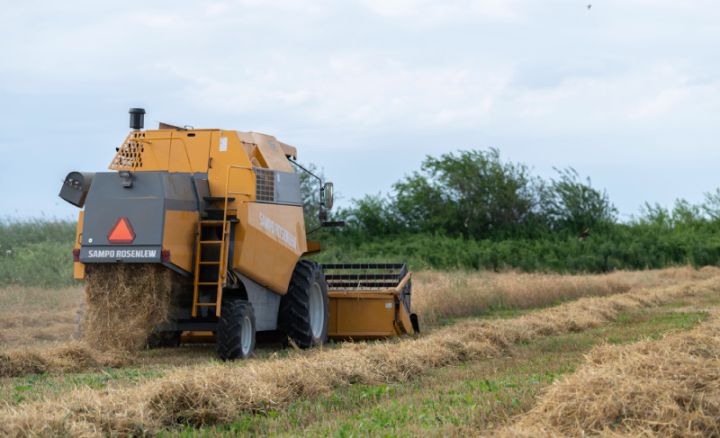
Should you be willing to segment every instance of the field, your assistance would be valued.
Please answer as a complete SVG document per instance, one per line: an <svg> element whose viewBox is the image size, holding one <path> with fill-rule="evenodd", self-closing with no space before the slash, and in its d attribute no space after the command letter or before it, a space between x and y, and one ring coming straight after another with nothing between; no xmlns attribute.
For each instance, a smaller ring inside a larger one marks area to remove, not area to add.
<svg viewBox="0 0 720 438"><path fill-rule="evenodd" d="M605 434L700 436L718 435L720 327L716 309L720 303L720 268L674 268L662 270L578 276L508 273L419 272L415 277L414 302L425 329L421 337L381 342L331 344L321 350L296 351L265 344L250 361L227 364L215 361L212 345L190 345L174 349L147 350L134 354L99 353L71 339L83 291L78 287L55 289L11 287L0 290L0 434L11 436L42 435L131 435L162 434L192 436L251 434L360 436L483 435L519 436Z"/></svg>

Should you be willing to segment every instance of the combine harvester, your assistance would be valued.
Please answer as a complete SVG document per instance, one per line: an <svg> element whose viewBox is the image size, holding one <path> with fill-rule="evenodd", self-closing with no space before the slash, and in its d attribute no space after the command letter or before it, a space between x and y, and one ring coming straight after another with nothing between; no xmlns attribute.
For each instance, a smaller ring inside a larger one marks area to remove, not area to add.
<svg viewBox="0 0 720 438"><path fill-rule="evenodd" d="M174 272L181 287L172 296L170 320L158 326L151 336L156 344L171 346L205 333L215 336L219 356L224 360L247 358L254 352L256 332L275 332L303 349L322 344L328 339L377 339L419 332L417 316L411 312L411 277L404 264L319 264L302 257L320 252L320 242L307 240L299 172L306 172L320 182L320 219L323 226L338 226L342 223L324 221L333 203L333 187L296 163L296 149L268 135L250 132L184 128L160 123L158 130L143 130L145 110L130 109L130 133L109 165L110 172L86 173L72 172L67 175L59 197L84 210L79 215L74 253L74 277L81 280L96 264L158 264Z"/></svg>

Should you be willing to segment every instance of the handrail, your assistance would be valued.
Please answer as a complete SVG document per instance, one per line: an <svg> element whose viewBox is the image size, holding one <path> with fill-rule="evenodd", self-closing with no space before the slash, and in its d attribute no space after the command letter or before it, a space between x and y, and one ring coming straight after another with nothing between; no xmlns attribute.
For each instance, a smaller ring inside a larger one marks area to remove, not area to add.
<svg viewBox="0 0 720 438"><path fill-rule="evenodd" d="M226 268L227 262L227 258L229 251L227 247L226 237L229 233L227 219L229 203L229 194L252 196L253 192L229 192L230 175L232 170L248 170L252 173L252 167L232 164L227 166L224 195L223 220L223 228L221 240L221 245L219 265L217 293L216 300L216 316L220 317L221 312L222 292L226 278L227 272Z"/></svg>

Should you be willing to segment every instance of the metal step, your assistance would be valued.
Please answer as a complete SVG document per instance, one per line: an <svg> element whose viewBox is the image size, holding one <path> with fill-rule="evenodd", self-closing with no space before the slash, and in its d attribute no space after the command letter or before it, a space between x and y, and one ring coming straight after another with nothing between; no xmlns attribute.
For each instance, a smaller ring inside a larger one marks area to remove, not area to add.
<svg viewBox="0 0 720 438"><path fill-rule="evenodd" d="M214 196L204 196L203 199L207 202L216 202L225 201L226 197ZM233 197L228 197L227 199L229 203L230 202L234 201L236 199Z"/></svg>
<svg viewBox="0 0 720 438"><path fill-rule="evenodd" d="M225 212L224 208L211 207L207 207L204 209L204 213L208 214L212 214L214 213L222 215ZM228 217L234 217L236 214L236 209L232 209L232 210L228 209Z"/></svg>
<svg viewBox="0 0 720 438"><path fill-rule="evenodd" d="M204 219L200 221L201 226L221 226L224 222L220 219ZM239 219L235 218L228 218L227 223L234 224L239 222Z"/></svg>

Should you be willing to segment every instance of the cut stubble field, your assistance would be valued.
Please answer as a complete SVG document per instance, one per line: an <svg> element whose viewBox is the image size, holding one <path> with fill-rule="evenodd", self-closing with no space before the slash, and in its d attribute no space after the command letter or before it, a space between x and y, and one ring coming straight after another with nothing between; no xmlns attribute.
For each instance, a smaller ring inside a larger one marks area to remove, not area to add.
<svg viewBox="0 0 720 438"><path fill-rule="evenodd" d="M0 326L0 418L0 433L13 436L73 434L89 436L107 434L131 435L165 433L192 435L247 433L289 435L476 435L501 428L503 433L516 434L522 429L508 429L519 414L518 428L522 428L522 414L532 410L558 377L571 374L594 345L627 343L694 328L720 303L720 269L677 269L578 276L501 273L418 273L414 280L414 305L427 329L421 337L381 342L336 344L320 350L290 351L271 346L260 350L255 360L225 365L214 360L211 346L193 346L120 355L96 352L81 344L66 342L74 329L74 313L83 297L80 288L53 290L10 288L0 291L0 304L5 303L8 318ZM47 326L41 319L62 325L52 338L36 335ZM66 319L49 319L56 309ZM577 435L575 429L558 434ZM583 432L598 431L597 424Z"/></svg>

